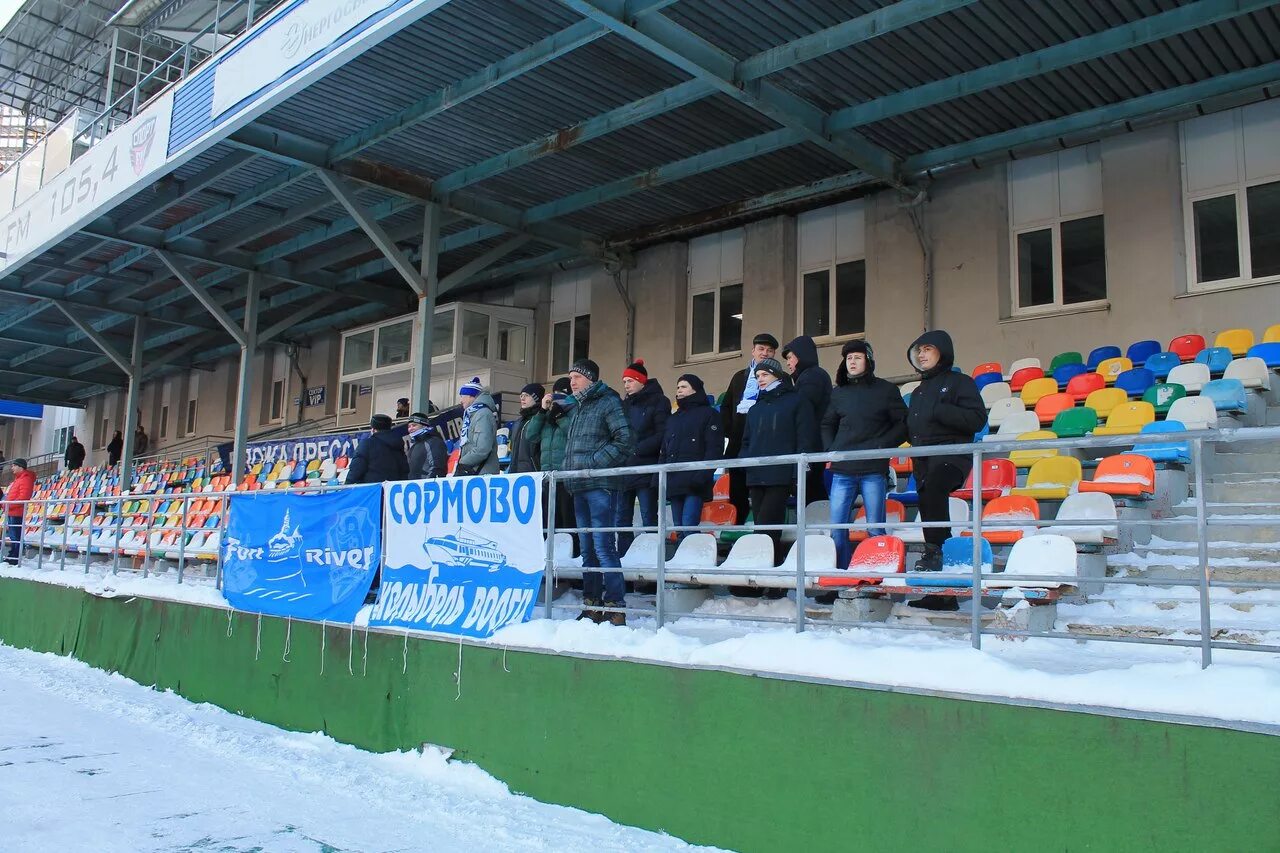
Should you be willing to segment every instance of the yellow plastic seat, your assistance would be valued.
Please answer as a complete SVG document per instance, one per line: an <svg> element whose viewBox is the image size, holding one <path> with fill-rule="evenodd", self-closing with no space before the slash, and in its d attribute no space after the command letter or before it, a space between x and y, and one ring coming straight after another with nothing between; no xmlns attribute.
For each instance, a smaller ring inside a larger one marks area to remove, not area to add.
<svg viewBox="0 0 1280 853"><path fill-rule="evenodd" d="M1091 392L1086 399L1085 406L1094 410L1100 419L1107 418L1116 407L1128 403L1129 399L1127 392L1122 389L1114 388L1105 388Z"/></svg>
<svg viewBox="0 0 1280 853"><path fill-rule="evenodd" d="M1012 489L1011 494L1034 498L1039 501L1048 500L1065 500L1071 493L1075 492L1082 478L1082 469L1080 461L1076 457L1060 455L1039 460L1032 465L1028 473L1025 486Z"/></svg>
<svg viewBox="0 0 1280 853"><path fill-rule="evenodd" d="M1214 347L1224 347L1230 350L1233 356L1238 357L1244 356L1255 343L1255 337L1252 329L1237 328L1222 331L1215 337Z"/></svg>
<svg viewBox="0 0 1280 853"><path fill-rule="evenodd" d="M1030 468L1038 461L1060 455L1060 451L1055 448L1036 448L1038 449L1016 450L1010 452L1009 459L1018 469ZM1020 441L1048 440L1057 439L1058 435L1048 430L1037 430L1019 435L1016 440Z"/></svg>
<svg viewBox="0 0 1280 853"><path fill-rule="evenodd" d="M1145 401L1135 401L1126 403L1113 409L1105 425L1097 427L1094 431L1094 435L1116 435L1139 434L1144 426L1155 421L1155 412L1152 404Z"/></svg>
<svg viewBox="0 0 1280 853"><path fill-rule="evenodd" d="M1280 323L1270 326L1265 330L1262 341L1264 343L1280 343Z"/></svg>
<svg viewBox="0 0 1280 853"><path fill-rule="evenodd" d="M1055 379L1047 377L1030 380L1022 388L1020 395L1024 404L1028 409L1033 408L1040 399L1050 394L1058 393L1059 388Z"/></svg>
<svg viewBox="0 0 1280 853"><path fill-rule="evenodd" d="M1114 357L1102 361L1098 366L1096 372L1103 376L1105 381L1108 386L1114 385L1116 378L1122 373L1133 368L1132 362L1126 357Z"/></svg>

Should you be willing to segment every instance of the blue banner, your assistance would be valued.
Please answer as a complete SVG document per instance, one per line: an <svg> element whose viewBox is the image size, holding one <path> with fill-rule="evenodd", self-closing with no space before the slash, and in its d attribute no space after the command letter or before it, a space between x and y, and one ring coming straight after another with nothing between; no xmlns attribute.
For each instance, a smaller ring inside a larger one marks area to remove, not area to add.
<svg viewBox="0 0 1280 853"><path fill-rule="evenodd" d="M272 615L351 623L363 603L380 563L382 491L378 485L322 493L256 492L231 496L223 553L224 596L235 609Z"/></svg>
<svg viewBox="0 0 1280 853"><path fill-rule="evenodd" d="M251 442L246 445L247 464L251 466L257 463L272 464L279 461L309 462L315 459L335 459L340 456L352 456L360 440L368 435L367 431L361 433L339 434L304 437L300 438Z"/></svg>
<svg viewBox="0 0 1280 853"><path fill-rule="evenodd" d="M379 595L369 625L417 629L478 638L488 637L501 628L528 620L542 584L545 553L541 497L542 475L520 474L384 483L384 518L386 530L386 560Z"/></svg>

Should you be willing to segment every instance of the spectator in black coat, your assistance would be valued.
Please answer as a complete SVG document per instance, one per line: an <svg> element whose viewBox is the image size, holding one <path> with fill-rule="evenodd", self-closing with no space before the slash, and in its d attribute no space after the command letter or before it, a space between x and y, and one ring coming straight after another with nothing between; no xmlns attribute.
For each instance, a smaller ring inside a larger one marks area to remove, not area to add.
<svg viewBox="0 0 1280 853"><path fill-rule="evenodd" d="M749 410L758 398L759 388L756 380L755 367L764 360L774 358L779 344L772 334L760 333L754 336L749 364L732 376L721 401L720 410L722 429L727 443L723 458L730 459L739 458ZM729 482L729 501L735 508L739 525L744 523L750 508L748 488L746 482L746 468L733 468L728 470Z"/></svg>
<svg viewBox="0 0 1280 853"><path fill-rule="evenodd" d="M921 374L921 383L911 394L907 423L910 443L916 447L971 443L987 421L987 412L975 382L968 374L953 371L954 349L951 338L945 331L933 330L922 334L908 349L909 362ZM971 468L971 456L965 453L915 458L913 466L919 500L921 521L948 521L950 493L963 486ZM947 527L925 528L926 551L916 566L917 570L929 571L941 570L942 546L949 534ZM957 609L956 600L951 597L927 596L910 604L928 609Z"/></svg>
<svg viewBox="0 0 1280 853"><path fill-rule="evenodd" d="M510 460L508 468L508 473L524 473L540 471L540 430L528 428L542 412L542 401L546 390L538 383L528 383L519 394L520 418L510 426L509 433Z"/></svg>
<svg viewBox="0 0 1280 853"><path fill-rule="evenodd" d="M876 376L873 348L867 341L850 341L842 347L842 361L836 373L836 387L821 422L823 446L825 451L845 451L896 448L906 439L906 407L896 385ZM833 474L830 495L832 524L849 524L855 499L861 494L868 524L883 525L886 520L888 458L830 463ZM836 547L838 568L848 568L853 548L847 530L832 530ZM868 529L869 536L885 535L883 526Z"/></svg>
<svg viewBox="0 0 1280 853"><path fill-rule="evenodd" d="M120 460L123 449L123 440L121 431L117 430L106 447L108 455L108 465L116 465Z"/></svg>
<svg viewBox="0 0 1280 853"><path fill-rule="evenodd" d="M628 466L657 464L667 421L671 411L671 404L657 380L649 378L643 359L638 359L623 371L623 410L630 424L634 445L633 452L623 465ZM642 524L648 527L657 526L657 502L656 475L644 475L628 475L617 478L617 501L614 527L629 527L633 523L635 502L640 504ZM617 533L617 549L620 556L625 554L635 536L631 532Z"/></svg>
<svg viewBox="0 0 1280 853"><path fill-rule="evenodd" d="M740 458L749 458L817 452L821 449L818 428L810 403L792 386L784 368L775 359L764 359L755 369L761 393L749 412ZM746 468L746 478L750 494L753 519L756 525L776 525L784 523L787 499L795 482L796 466L792 463ZM780 531L767 531L774 541L775 565L780 565L784 556Z"/></svg>
<svg viewBox="0 0 1280 853"><path fill-rule="evenodd" d="M709 404L702 380L692 373L679 376L675 389L677 410L667 421L659 458L662 463L713 461L722 459L724 442L720 424L720 414ZM700 523L703 504L712 498L714 483L714 469L709 467L699 471L673 472L666 475L666 494L672 510L672 519L675 526L694 526ZM678 539L686 536L688 532L679 532Z"/></svg>
<svg viewBox="0 0 1280 853"><path fill-rule="evenodd" d="M831 376L819 365L816 346L811 336L803 335L794 339L783 348L782 353L791 374L791 378L798 393L811 404L815 424L819 423L826 412L832 393ZM827 493L824 474L825 464L815 463L809 467L806 482L806 504L827 499Z"/></svg>
<svg viewBox="0 0 1280 853"><path fill-rule="evenodd" d="M408 479L409 466L402 439L392 432L392 419L384 414L374 414L370 420L371 434L360 442L350 462L345 483L350 484L378 483Z"/></svg>
<svg viewBox="0 0 1280 853"><path fill-rule="evenodd" d="M79 442L76 436L72 435L69 439L64 455L64 459L65 467L69 470L79 469L83 464L86 454L83 444Z"/></svg>
<svg viewBox="0 0 1280 853"><path fill-rule="evenodd" d="M408 479L441 478L447 476L448 449L438 430L431 425L427 415L421 412L410 414L407 425L407 439Z"/></svg>

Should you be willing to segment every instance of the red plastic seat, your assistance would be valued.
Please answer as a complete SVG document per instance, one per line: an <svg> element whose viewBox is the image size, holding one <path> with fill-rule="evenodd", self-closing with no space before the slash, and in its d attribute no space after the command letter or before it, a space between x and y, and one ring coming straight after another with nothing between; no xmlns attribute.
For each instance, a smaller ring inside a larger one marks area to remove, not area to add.
<svg viewBox="0 0 1280 853"><path fill-rule="evenodd" d="M1029 382L1035 379L1044 378L1045 375L1043 369L1039 367L1028 367L1020 369L1013 374L1010 379L1010 387L1011 391L1017 393Z"/></svg>
<svg viewBox="0 0 1280 853"><path fill-rule="evenodd" d="M846 587L864 585L872 585L880 583L880 577L866 577L867 574L878 575L901 573L905 570L905 543L899 537L886 535L869 538L859 544L852 557L848 574L834 577L821 577L818 582L819 587Z"/></svg>
<svg viewBox="0 0 1280 853"><path fill-rule="evenodd" d="M1065 393L1070 394L1077 404L1083 403L1092 392L1106 387L1106 380L1102 375L1094 372L1073 376L1068 382Z"/></svg>
<svg viewBox="0 0 1280 853"><path fill-rule="evenodd" d="M1133 454L1121 454L1102 459L1095 470L1092 480L1079 482L1078 492L1099 492L1120 497L1149 497L1154 494L1156 474L1154 462L1149 456Z"/></svg>
<svg viewBox="0 0 1280 853"><path fill-rule="evenodd" d="M1000 362L988 362L980 364L973 369L971 376L974 377L989 373L993 373L1002 374L1002 368Z"/></svg>
<svg viewBox="0 0 1280 853"><path fill-rule="evenodd" d="M730 484L729 475L726 473L717 478L713 487L713 501L725 501L729 499L730 495Z"/></svg>
<svg viewBox="0 0 1280 853"><path fill-rule="evenodd" d="M1205 338L1198 334L1186 334L1175 338L1169 344L1168 351L1177 354L1182 362L1192 362L1198 353L1206 348Z"/></svg>
<svg viewBox="0 0 1280 853"><path fill-rule="evenodd" d="M981 494L984 502L993 500L1008 494L1016 485L1017 477L1017 468L1010 460L1002 458L984 460L982 467ZM974 492L974 474L972 469L963 488L953 492L952 496L967 501L972 501Z"/></svg>
<svg viewBox="0 0 1280 853"><path fill-rule="evenodd" d="M900 456L898 457L891 457L890 462L890 466L899 477L910 475L913 470L913 457Z"/></svg>

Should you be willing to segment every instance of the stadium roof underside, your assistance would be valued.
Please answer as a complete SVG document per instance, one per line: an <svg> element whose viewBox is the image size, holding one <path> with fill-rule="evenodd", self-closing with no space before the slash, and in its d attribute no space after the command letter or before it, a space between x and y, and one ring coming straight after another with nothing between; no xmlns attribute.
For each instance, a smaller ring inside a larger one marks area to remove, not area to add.
<svg viewBox="0 0 1280 853"><path fill-rule="evenodd" d="M436 220L439 296L583 258L622 263L635 246L817 200L892 185L913 196L943 174L1270 97L1280 82L1280 3L1240 0L1080 0L1070 3L1027 3L1022 0L816 0L782 3L765 0L382 0L381 6L429 9L294 92L285 91L250 120L228 122L126 198L0 277L0 397L56 402L85 397L126 381L99 343L129 354L134 317L146 316L145 375L200 365L238 350L221 321L240 322L250 271L262 289L260 325L266 334L293 338L413 310L423 270L424 220ZM197 70L178 89L202 85Z"/></svg>

